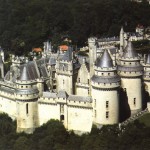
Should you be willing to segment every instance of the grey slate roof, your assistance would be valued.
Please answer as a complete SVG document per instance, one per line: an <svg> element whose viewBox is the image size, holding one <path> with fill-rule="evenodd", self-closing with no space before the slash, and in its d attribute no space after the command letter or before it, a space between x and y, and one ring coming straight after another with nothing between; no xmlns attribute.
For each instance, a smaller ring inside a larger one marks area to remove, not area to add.
<svg viewBox="0 0 150 150"><path fill-rule="evenodd" d="M58 97L61 98L67 98L68 97L68 93L67 95L66 91L62 90L58 92Z"/></svg>
<svg viewBox="0 0 150 150"><path fill-rule="evenodd" d="M37 66L40 66L49 62L49 57L45 57L47 58L41 58L37 60L36 61Z"/></svg>
<svg viewBox="0 0 150 150"><path fill-rule="evenodd" d="M134 49L133 45L131 41L129 41L122 56L122 57L127 58L133 58L138 57L138 55L136 51Z"/></svg>
<svg viewBox="0 0 150 150"><path fill-rule="evenodd" d="M92 98L90 97L81 96L73 95L69 95L68 100L77 101L90 102L92 102Z"/></svg>
<svg viewBox="0 0 150 150"><path fill-rule="evenodd" d="M28 71L30 74L31 79L34 79L32 80L39 78L40 77L39 74L38 69L37 69L35 64L34 61L32 61L27 64Z"/></svg>
<svg viewBox="0 0 150 150"><path fill-rule="evenodd" d="M57 93L45 92L43 92L43 97L50 98L57 98Z"/></svg>
<svg viewBox="0 0 150 150"><path fill-rule="evenodd" d="M97 67L106 68L108 68L113 67L113 63L111 58L108 52L108 50L105 50L103 54L100 58L97 59L96 64Z"/></svg>
<svg viewBox="0 0 150 150"><path fill-rule="evenodd" d="M146 64L150 64L150 53L147 55Z"/></svg>
<svg viewBox="0 0 150 150"><path fill-rule="evenodd" d="M40 66L39 68L41 75L42 76L46 78L48 77L48 73L45 65Z"/></svg>
<svg viewBox="0 0 150 150"><path fill-rule="evenodd" d="M69 47L69 48L65 53L62 58L62 60L67 61L71 61L72 59L72 51L73 53L72 47Z"/></svg>
<svg viewBox="0 0 150 150"><path fill-rule="evenodd" d="M128 72L137 71L142 71L143 70L143 66L142 65L136 66L122 66L118 65L118 70L121 71L130 71Z"/></svg>
<svg viewBox="0 0 150 150"><path fill-rule="evenodd" d="M27 65L24 65L22 71L21 69L21 74L19 80L24 81L32 80L31 79L31 78L27 68Z"/></svg>
<svg viewBox="0 0 150 150"><path fill-rule="evenodd" d="M52 57L51 56L48 63L51 65L55 65L56 63L56 58Z"/></svg>
<svg viewBox="0 0 150 150"><path fill-rule="evenodd" d="M16 94L26 95L27 94L34 94L39 93L38 89L17 89L15 90Z"/></svg>
<svg viewBox="0 0 150 150"><path fill-rule="evenodd" d="M99 83L115 83L120 81L120 77L117 75L113 76L109 76L103 77L105 76L99 76L95 75L90 79L94 82Z"/></svg>

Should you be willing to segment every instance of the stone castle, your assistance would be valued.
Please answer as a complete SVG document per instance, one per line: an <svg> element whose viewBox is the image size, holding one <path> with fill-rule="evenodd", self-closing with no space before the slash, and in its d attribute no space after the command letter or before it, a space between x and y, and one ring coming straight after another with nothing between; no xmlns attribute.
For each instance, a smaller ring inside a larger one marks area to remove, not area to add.
<svg viewBox="0 0 150 150"><path fill-rule="evenodd" d="M97 38L93 37L88 39L89 56L87 58L75 55L71 47L64 53L61 52L53 53L51 45L48 41L44 43L44 51L40 59L35 58L31 61L24 57L12 56L12 64L9 71L4 76L4 53L1 49L0 56L0 68L1 72L0 89L0 111L7 114L12 118L17 120L17 132L21 132L32 133L36 127L38 127L45 123L51 119L57 119L63 122L64 125L67 130L73 130L78 133L90 132L93 124L97 125L97 126L118 124L134 114L138 113L147 107L145 100L144 93L150 93L150 54L144 58L135 51L131 42L126 39L123 29L121 29L120 36L120 48L114 50L101 48L101 46Z"/></svg>

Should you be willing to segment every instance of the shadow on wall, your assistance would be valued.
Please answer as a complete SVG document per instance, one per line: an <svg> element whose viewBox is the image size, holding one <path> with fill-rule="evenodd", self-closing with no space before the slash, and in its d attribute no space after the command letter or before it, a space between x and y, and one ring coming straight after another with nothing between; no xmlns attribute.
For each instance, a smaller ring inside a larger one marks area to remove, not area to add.
<svg viewBox="0 0 150 150"><path fill-rule="evenodd" d="M150 96L148 92L146 90L146 84L143 84L142 87L143 91L142 89L142 108L143 110L147 108L147 102L150 102L150 97L148 96Z"/></svg>
<svg viewBox="0 0 150 150"><path fill-rule="evenodd" d="M120 93L119 97L120 95L120 114L119 112L120 116L120 119L119 117L120 122L123 122L124 121L131 116L131 113L130 108L128 103L128 99L127 95L126 90L125 90L121 88L119 93Z"/></svg>

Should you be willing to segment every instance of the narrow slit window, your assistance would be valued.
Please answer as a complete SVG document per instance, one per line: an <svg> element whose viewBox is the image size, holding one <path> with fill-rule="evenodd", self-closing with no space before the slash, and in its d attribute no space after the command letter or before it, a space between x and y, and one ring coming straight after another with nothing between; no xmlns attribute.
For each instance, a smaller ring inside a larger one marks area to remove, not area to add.
<svg viewBox="0 0 150 150"><path fill-rule="evenodd" d="M89 78L88 80L88 85L89 83Z"/></svg>
<svg viewBox="0 0 150 150"><path fill-rule="evenodd" d="M26 104L26 114L30 113L29 112L28 108L28 104Z"/></svg>
<svg viewBox="0 0 150 150"><path fill-rule="evenodd" d="M109 101L106 101L106 108L110 107L109 106Z"/></svg>
<svg viewBox="0 0 150 150"><path fill-rule="evenodd" d="M134 98L134 105L136 105L136 98Z"/></svg>
<svg viewBox="0 0 150 150"><path fill-rule="evenodd" d="M107 110L106 115L106 119L110 118L109 117L109 112Z"/></svg>
<svg viewBox="0 0 150 150"><path fill-rule="evenodd" d="M94 116L96 117L96 109L94 112Z"/></svg>

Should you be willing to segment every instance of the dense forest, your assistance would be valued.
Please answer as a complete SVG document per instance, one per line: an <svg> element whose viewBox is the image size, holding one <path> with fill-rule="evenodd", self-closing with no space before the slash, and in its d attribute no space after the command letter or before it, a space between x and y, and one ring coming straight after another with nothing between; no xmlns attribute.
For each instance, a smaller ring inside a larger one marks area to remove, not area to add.
<svg viewBox="0 0 150 150"><path fill-rule="evenodd" d="M84 45L86 41L89 36L118 36L121 26L123 25L127 31L134 31L137 24L141 24L145 26L150 25L150 5L145 1L141 3L132 2L129 0L0 0L0 44L4 49L12 51L21 53L25 51L31 51L31 48L34 47L42 46L42 42L48 39L51 40L55 47L58 45L63 37L68 36L72 39L73 44L80 46Z"/></svg>
<svg viewBox="0 0 150 150"><path fill-rule="evenodd" d="M9 118L6 114L0 114L0 150L136 150L149 150L150 146L150 127L145 126L144 124L140 123L137 121L132 124L130 124L124 128L124 131L119 130L117 126L105 126L100 130L93 126L91 133L80 136L77 135L72 132L67 132L62 123L56 120L51 120L46 124L36 129L34 133L30 135L28 135L24 133L16 133L16 123Z"/></svg>

